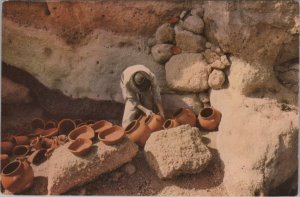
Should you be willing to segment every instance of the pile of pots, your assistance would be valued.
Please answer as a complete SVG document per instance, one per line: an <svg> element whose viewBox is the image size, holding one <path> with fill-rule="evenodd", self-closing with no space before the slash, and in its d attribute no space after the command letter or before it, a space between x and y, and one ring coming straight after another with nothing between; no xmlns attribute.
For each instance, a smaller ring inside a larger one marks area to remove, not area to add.
<svg viewBox="0 0 300 197"><path fill-rule="evenodd" d="M192 127L195 127L197 123L197 119L201 128L210 131L217 129L219 124L221 120L221 113L213 107L209 107L202 109L197 118L194 112L192 110L185 108L181 108L174 113L170 119L165 120L158 114L154 114L147 117L145 116L141 116L135 120L130 123L126 128L125 126L125 131L129 139L136 143L140 146L143 147L150 136L153 132L164 129L168 129L176 127L181 125L188 124Z"/></svg>

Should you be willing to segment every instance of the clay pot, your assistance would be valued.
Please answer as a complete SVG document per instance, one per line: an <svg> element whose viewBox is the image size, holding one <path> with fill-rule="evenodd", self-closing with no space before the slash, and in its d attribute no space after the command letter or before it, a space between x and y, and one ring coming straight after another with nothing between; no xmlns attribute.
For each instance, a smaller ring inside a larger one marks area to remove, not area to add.
<svg viewBox="0 0 300 197"><path fill-rule="evenodd" d="M151 131L148 126L144 123L142 123L136 120L134 120L125 128L125 132L128 134L128 138L139 145L143 147L150 136L151 135Z"/></svg>
<svg viewBox="0 0 300 197"><path fill-rule="evenodd" d="M44 138L36 137L38 138L33 139L31 142L30 146L35 148L36 150L43 149L47 149L51 147L53 143L53 140L52 139Z"/></svg>
<svg viewBox="0 0 300 197"><path fill-rule="evenodd" d="M189 109L183 108L182 108L178 110L174 113L174 118L180 125L184 124L188 124L192 127L194 127L196 124L196 117L193 111Z"/></svg>
<svg viewBox="0 0 300 197"><path fill-rule="evenodd" d="M45 152L45 156L46 158L50 158L52 155L55 149L56 148L51 148L47 149L47 151Z"/></svg>
<svg viewBox="0 0 300 197"><path fill-rule="evenodd" d="M180 123L179 123L174 119L169 119L165 121L163 127L164 129L168 129L176 127L180 125Z"/></svg>
<svg viewBox="0 0 300 197"><path fill-rule="evenodd" d="M151 131L152 132L153 132L163 129L163 127L164 121L162 116L160 115L155 114L150 116L149 116L145 119L145 123L149 128Z"/></svg>
<svg viewBox="0 0 300 197"><path fill-rule="evenodd" d="M30 143L30 141L28 137L26 136L13 136L12 138L12 142L16 145L29 145Z"/></svg>
<svg viewBox="0 0 300 197"><path fill-rule="evenodd" d="M148 118L144 115L140 115L136 120L140 123L144 124L145 123L145 119Z"/></svg>
<svg viewBox="0 0 300 197"><path fill-rule="evenodd" d="M72 141L73 140L75 140L79 138L92 139L94 138L95 134L94 130L89 126L85 125L83 126L82 126L71 131L68 136L68 139Z"/></svg>
<svg viewBox="0 0 300 197"><path fill-rule="evenodd" d="M30 154L31 150L30 146L28 145L17 145L19 146L15 146L13 150L13 154L17 157L24 157Z"/></svg>
<svg viewBox="0 0 300 197"><path fill-rule="evenodd" d="M9 162L9 158L7 154L1 154L1 169L3 169Z"/></svg>
<svg viewBox="0 0 300 197"><path fill-rule="evenodd" d="M39 118L36 118L31 121L31 126L32 130L36 130L38 128L44 129L45 128L45 124L44 120Z"/></svg>
<svg viewBox="0 0 300 197"><path fill-rule="evenodd" d="M85 123L88 125L93 124L97 121L93 120L87 120Z"/></svg>
<svg viewBox="0 0 300 197"><path fill-rule="evenodd" d="M1 152L2 154L6 154L10 155L14 147L13 143L9 141L1 141Z"/></svg>
<svg viewBox="0 0 300 197"><path fill-rule="evenodd" d="M60 121L58 125L58 129L59 135L68 135L70 132L76 128L76 125L74 121L70 119L64 119Z"/></svg>
<svg viewBox="0 0 300 197"><path fill-rule="evenodd" d="M181 48L174 46L172 48L171 46L171 50L170 48L172 54L175 55L177 55L181 53L182 52Z"/></svg>
<svg viewBox="0 0 300 197"><path fill-rule="evenodd" d="M113 145L118 143L122 140L125 135L125 132L123 128L118 126L113 126L101 132L99 132L98 136L99 140L108 145Z"/></svg>
<svg viewBox="0 0 300 197"><path fill-rule="evenodd" d="M92 146L92 141L90 139L82 138L78 138L69 145L68 148L74 155L79 156L85 155L91 148Z"/></svg>
<svg viewBox="0 0 300 197"><path fill-rule="evenodd" d="M110 122L105 120L100 120L102 121L97 121L96 123L91 126L93 130L97 133L101 132L112 127L114 125Z"/></svg>
<svg viewBox="0 0 300 197"><path fill-rule="evenodd" d="M48 138L55 136L57 136L59 131L58 132L58 128L52 128L45 130L41 135L41 137Z"/></svg>
<svg viewBox="0 0 300 197"><path fill-rule="evenodd" d="M8 164L2 171L1 175L2 179L1 181L4 188L11 192L15 194L19 193L27 189L31 186L34 176L33 170L31 166L25 161L22 162L17 160Z"/></svg>
<svg viewBox="0 0 300 197"><path fill-rule="evenodd" d="M217 129L221 120L221 118L222 114L217 110L216 109L211 107L207 107L207 108L202 109L200 113L199 114L198 119L201 126L203 128L207 130L213 130Z"/></svg>
<svg viewBox="0 0 300 197"><path fill-rule="evenodd" d="M47 160L47 156L46 158L45 154L47 151L47 149L39 149L41 150L37 150L31 154L28 158L28 162L29 162L35 165L38 165L42 163Z"/></svg>
<svg viewBox="0 0 300 197"><path fill-rule="evenodd" d="M79 124L78 123L77 128L88 124L84 123L86 122L83 122Z"/></svg>
<svg viewBox="0 0 300 197"><path fill-rule="evenodd" d="M68 142L68 137L65 135L59 135L57 138L58 144L61 145L66 144L64 143Z"/></svg>
<svg viewBox="0 0 300 197"><path fill-rule="evenodd" d="M81 119L74 119L75 124L78 125L82 123L84 121Z"/></svg>
<svg viewBox="0 0 300 197"><path fill-rule="evenodd" d="M51 121L47 121L45 125L45 129L48 130L46 129L56 128L57 126L57 122L53 120L49 120Z"/></svg>

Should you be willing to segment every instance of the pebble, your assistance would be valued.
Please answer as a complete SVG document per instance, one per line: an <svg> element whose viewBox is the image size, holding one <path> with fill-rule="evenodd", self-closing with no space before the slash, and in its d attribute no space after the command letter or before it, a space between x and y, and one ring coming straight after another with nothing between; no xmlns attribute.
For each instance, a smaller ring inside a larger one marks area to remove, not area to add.
<svg viewBox="0 0 300 197"><path fill-rule="evenodd" d="M208 80L208 84L212 89L216 90L221 89L225 81L225 74L220 70L214 69L210 75L209 76Z"/></svg>
<svg viewBox="0 0 300 197"><path fill-rule="evenodd" d="M135 173L136 172L136 168L133 164L129 163L125 165L124 168L124 172L129 175L131 175Z"/></svg>
<svg viewBox="0 0 300 197"><path fill-rule="evenodd" d="M151 52L153 57L155 61L162 64L168 61L171 57L173 55L171 50L174 45L168 44L158 44L153 47L152 46Z"/></svg>
<svg viewBox="0 0 300 197"><path fill-rule="evenodd" d="M226 66L230 66L230 63L227 57L225 56L227 55L222 55L220 58L222 64L226 67Z"/></svg>
<svg viewBox="0 0 300 197"><path fill-rule="evenodd" d="M169 23L164 23L166 24L161 25L157 30L155 35L156 41L157 44L162 43L172 43L174 40L175 36L175 32L173 28Z"/></svg>
<svg viewBox="0 0 300 197"><path fill-rule="evenodd" d="M191 16L187 17L184 21L183 25L184 29L185 29L192 32L196 34L202 34L204 29L204 23L202 19L200 17L196 16Z"/></svg>
<svg viewBox="0 0 300 197"><path fill-rule="evenodd" d="M199 100L203 103L206 104L204 103L209 103L210 101L209 96L207 92L200 92L198 96Z"/></svg>
<svg viewBox="0 0 300 197"><path fill-rule="evenodd" d="M210 65L212 68L223 69L225 68L225 64L222 63L221 60L217 60L215 61L211 64Z"/></svg>
<svg viewBox="0 0 300 197"><path fill-rule="evenodd" d="M219 55L210 49L206 49L203 55L204 55L205 58L208 63L211 64L215 61L221 58L219 57L221 56L217 56Z"/></svg>

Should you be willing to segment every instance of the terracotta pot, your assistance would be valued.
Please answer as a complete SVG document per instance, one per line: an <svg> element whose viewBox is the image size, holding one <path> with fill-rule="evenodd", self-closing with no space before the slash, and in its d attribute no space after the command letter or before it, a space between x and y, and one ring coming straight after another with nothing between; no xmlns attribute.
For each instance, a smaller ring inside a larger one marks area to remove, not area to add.
<svg viewBox="0 0 300 197"><path fill-rule="evenodd" d="M151 131L148 126L144 123L142 123L136 120L134 120L125 128L125 132L128 134L128 138L139 145L143 147L150 136L151 135Z"/></svg>
<svg viewBox="0 0 300 197"><path fill-rule="evenodd" d="M76 128L76 125L74 121L70 119L64 119L60 121L58 125L59 136L60 135L67 135L73 130Z"/></svg>
<svg viewBox="0 0 300 197"><path fill-rule="evenodd" d="M163 127L164 129L168 129L176 127L180 125L175 119L169 119L165 121Z"/></svg>
<svg viewBox="0 0 300 197"><path fill-rule="evenodd" d="M145 124L150 128L151 132L156 132L154 131L162 130L163 128L164 121L162 116L161 115L153 114L155 115L148 116L145 120Z"/></svg>
<svg viewBox="0 0 300 197"><path fill-rule="evenodd" d="M12 142L8 141L1 141L1 152L2 154L6 154L10 155L14 147L14 144Z"/></svg>
<svg viewBox="0 0 300 197"><path fill-rule="evenodd" d="M94 124L91 126L93 130L97 133L101 132L112 127L114 125L110 122L105 120L101 120L99 121L98 121Z"/></svg>
<svg viewBox="0 0 300 197"><path fill-rule="evenodd" d="M181 53L182 52L181 48L174 46L172 48L171 46L171 50L170 48L172 54L175 55L177 55Z"/></svg>
<svg viewBox="0 0 300 197"><path fill-rule="evenodd" d="M55 136L57 136L59 131L58 132L58 128L52 128L45 130L41 135L41 137L48 138Z"/></svg>
<svg viewBox="0 0 300 197"><path fill-rule="evenodd" d="M144 115L140 115L136 120L140 123L144 124L145 123L145 119L148 118Z"/></svg>
<svg viewBox="0 0 300 197"><path fill-rule="evenodd" d="M108 145L113 145L118 143L122 140L125 135L125 132L123 128L118 126L113 126L101 132L99 132L98 136L99 140Z"/></svg>
<svg viewBox="0 0 300 197"><path fill-rule="evenodd" d="M68 138L70 140L75 140L79 138L92 139L94 138L95 134L94 130L89 126L85 125L83 126L82 126L73 130L69 133Z"/></svg>
<svg viewBox="0 0 300 197"><path fill-rule="evenodd" d="M178 123L182 125L183 124L188 124L192 127L194 127L196 125L196 121L197 119L193 111L189 109L183 108L182 108L178 110L174 113L174 118Z"/></svg>
<svg viewBox="0 0 300 197"><path fill-rule="evenodd" d="M62 145L66 143L67 141L68 143L68 137L65 135L59 135L57 138L57 140L60 146L61 145Z"/></svg>
<svg viewBox="0 0 300 197"><path fill-rule="evenodd" d="M30 143L30 141L28 137L26 136L13 136L12 138L12 142L16 145L29 145Z"/></svg>
<svg viewBox="0 0 300 197"><path fill-rule="evenodd" d="M85 155L91 148L92 146L92 141L90 139L82 138L78 138L69 145L68 148L74 155L79 156Z"/></svg>
<svg viewBox="0 0 300 197"><path fill-rule="evenodd" d="M86 122L83 122L79 124L78 123L77 128L88 124L84 123Z"/></svg>
<svg viewBox="0 0 300 197"><path fill-rule="evenodd" d="M222 114L217 110L216 109L211 107L207 107L207 108L202 109L200 113L199 114L198 119L201 126L203 128L207 130L213 130L217 129L221 120L221 118Z"/></svg>
<svg viewBox="0 0 300 197"><path fill-rule="evenodd" d="M13 154L17 157L24 157L30 154L31 150L30 146L28 145L17 145L19 146L15 146L13 150Z"/></svg>
<svg viewBox="0 0 300 197"><path fill-rule="evenodd" d="M3 169L9 162L9 158L7 154L1 154L1 169Z"/></svg>
<svg viewBox="0 0 300 197"><path fill-rule="evenodd" d="M45 128L46 130L52 128L56 128L57 126L57 122L53 120L49 120L51 121L47 121L45 125Z"/></svg>
<svg viewBox="0 0 300 197"><path fill-rule="evenodd" d="M51 147L53 143L53 140L52 139L37 137L36 138L32 140L30 146L36 149L36 150L43 149L47 149Z"/></svg>
<svg viewBox="0 0 300 197"><path fill-rule="evenodd" d="M81 119L74 119L75 124L78 125L82 123L84 121Z"/></svg>
<svg viewBox="0 0 300 197"><path fill-rule="evenodd" d="M16 160L8 164L2 171L1 175L2 179L1 181L4 188L11 192L15 194L19 193L27 189L31 186L34 176L33 170L31 166L25 161L21 162Z"/></svg>
<svg viewBox="0 0 300 197"><path fill-rule="evenodd" d="M44 129L45 128L45 124L44 120L39 118L36 118L31 121L31 126L32 130L36 130L38 128Z"/></svg>
<svg viewBox="0 0 300 197"><path fill-rule="evenodd" d="M41 150L37 150L31 154L28 158L28 162L29 162L35 165L38 165L42 163L47 160L47 156L46 158L45 154L47 151L47 149L39 149Z"/></svg>

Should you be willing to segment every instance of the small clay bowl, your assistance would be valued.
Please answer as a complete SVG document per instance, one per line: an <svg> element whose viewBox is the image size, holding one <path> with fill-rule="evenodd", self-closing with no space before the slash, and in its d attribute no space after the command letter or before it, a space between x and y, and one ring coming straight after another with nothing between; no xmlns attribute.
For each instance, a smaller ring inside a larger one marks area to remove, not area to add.
<svg viewBox="0 0 300 197"><path fill-rule="evenodd" d="M91 126L94 130L96 133L102 132L103 131L107 129L112 127L114 125L110 122L105 120L101 120L99 121L98 121L94 124Z"/></svg>
<svg viewBox="0 0 300 197"><path fill-rule="evenodd" d="M91 149L92 145L92 141L90 139L82 138L78 138L69 145L68 148L74 155L78 156L82 156L84 155Z"/></svg>
<svg viewBox="0 0 300 197"><path fill-rule="evenodd" d="M74 121L70 119L64 119L60 121L58 125L59 135L68 135L72 130L76 128L76 125Z"/></svg>
<svg viewBox="0 0 300 197"><path fill-rule="evenodd" d="M82 126L87 125L86 122L83 122L79 124L78 123L77 128L78 128Z"/></svg>
<svg viewBox="0 0 300 197"><path fill-rule="evenodd" d="M125 135L125 132L123 128L118 126L114 126L101 132L98 135L99 140L108 145L113 145L118 143L122 140Z"/></svg>
<svg viewBox="0 0 300 197"><path fill-rule="evenodd" d="M41 137L48 138L55 136L59 135L58 134L58 128L52 128L45 130L41 135Z"/></svg>
<svg viewBox="0 0 300 197"><path fill-rule="evenodd" d="M17 157L24 157L30 154L31 150L31 147L28 145L17 145L19 146L15 146L13 150L13 154Z"/></svg>
<svg viewBox="0 0 300 197"><path fill-rule="evenodd" d="M46 130L52 128L56 128L57 126L57 122L53 120L49 120L51 121L47 121L45 125L45 128Z"/></svg>
<svg viewBox="0 0 300 197"><path fill-rule="evenodd" d="M32 130L36 130L38 128L44 129L45 127L45 121L44 120L39 118L36 118L31 121L31 126Z"/></svg>
<svg viewBox="0 0 300 197"><path fill-rule="evenodd" d="M41 150L37 150L34 152L28 157L28 161L33 164L36 165L38 165L42 163L47 160L47 156L46 158L45 154L47 151L47 149L39 149Z"/></svg>
<svg viewBox="0 0 300 197"><path fill-rule="evenodd" d="M93 139L95 135L95 134L94 130L89 126L85 125L80 127L79 127L73 130L69 133L68 138L70 141L78 139L78 138Z"/></svg>

